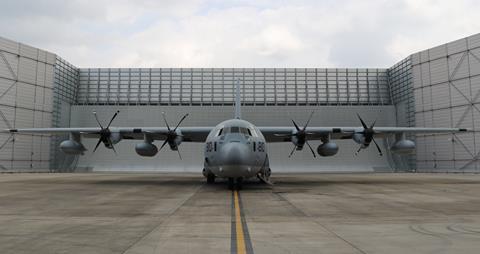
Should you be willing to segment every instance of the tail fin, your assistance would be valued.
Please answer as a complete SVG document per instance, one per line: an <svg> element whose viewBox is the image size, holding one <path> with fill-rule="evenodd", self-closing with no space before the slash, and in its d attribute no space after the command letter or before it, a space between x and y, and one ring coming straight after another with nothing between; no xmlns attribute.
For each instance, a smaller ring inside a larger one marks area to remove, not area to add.
<svg viewBox="0 0 480 254"><path fill-rule="evenodd" d="M241 119L241 96L240 83L240 79L237 79L236 82L235 87L236 85L235 102L235 116L233 116L237 119Z"/></svg>

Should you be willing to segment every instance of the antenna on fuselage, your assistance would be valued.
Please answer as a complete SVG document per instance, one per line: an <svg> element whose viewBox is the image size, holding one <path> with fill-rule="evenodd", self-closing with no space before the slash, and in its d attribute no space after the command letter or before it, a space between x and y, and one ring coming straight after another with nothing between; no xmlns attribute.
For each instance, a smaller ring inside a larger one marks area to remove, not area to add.
<svg viewBox="0 0 480 254"><path fill-rule="evenodd" d="M235 119L241 119L241 96L240 83L240 79L237 79L236 82L235 87L236 85L235 102Z"/></svg>

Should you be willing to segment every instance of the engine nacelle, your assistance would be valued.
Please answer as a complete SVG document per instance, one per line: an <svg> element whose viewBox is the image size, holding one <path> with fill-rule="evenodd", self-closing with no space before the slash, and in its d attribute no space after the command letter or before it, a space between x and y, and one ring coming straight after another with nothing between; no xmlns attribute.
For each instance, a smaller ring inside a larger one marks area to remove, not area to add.
<svg viewBox="0 0 480 254"><path fill-rule="evenodd" d="M411 154L415 149L415 143L411 140L406 139L403 139L398 141L389 149L394 153L399 154Z"/></svg>
<svg viewBox="0 0 480 254"><path fill-rule="evenodd" d="M151 143L146 142L142 142L135 145L135 147L136 153L141 156L150 157L154 156L158 153L158 149L157 146L156 146Z"/></svg>
<svg viewBox="0 0 480 254"><path fill-rule="evenodd" d="M60 143L60 150L66 154L75 155L83 154L84 151L86 151L86 148L79 142L69 139L67 140L65 140Z"/></svg>
<svg viewBox="0 0 480 254"><path fill-rule="evenodd" d="M118 143L122 140L122 136L121 136L120 132L111 132L110 135L110 139L113 144L117 144Z"/></svg>
<svg viewBox="0 0 480 254"><path fill-rule="evenodd" d="M352 137L352 138L357 144L361 144L361 145L365 143L365 136L361 133L354 133Z"/></svg>
<svg viewBox="0 0 480 254"><path fill-rule="evenodd" d="M339 148L337 144L332 142L328 142L322 144L317 147L317 151L320 156L332 156L338 153Z"/></svg>

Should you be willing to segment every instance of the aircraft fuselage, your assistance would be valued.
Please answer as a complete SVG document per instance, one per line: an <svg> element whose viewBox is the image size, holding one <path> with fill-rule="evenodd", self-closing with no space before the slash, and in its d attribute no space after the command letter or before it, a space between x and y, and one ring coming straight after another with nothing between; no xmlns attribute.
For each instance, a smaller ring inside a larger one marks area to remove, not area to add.
<svg viewBox="0 0 480 254"><path fill-rule="evenodd" d="M269 165L265 138L260 131L254 125L247 121L238 119L231 119L218 124L209 134L206 140L204 151L204 174L207 178L208 175L217 177L233 179L243 179L256 176L264 170L270 170Z"/></svg>

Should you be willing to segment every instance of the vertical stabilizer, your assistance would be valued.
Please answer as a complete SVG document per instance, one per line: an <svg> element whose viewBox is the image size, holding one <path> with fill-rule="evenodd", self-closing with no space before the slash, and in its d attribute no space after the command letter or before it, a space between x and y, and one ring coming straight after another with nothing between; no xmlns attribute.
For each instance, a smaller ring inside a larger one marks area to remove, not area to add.
<svg viewBox="0 0 480 254"><path fill-rule="evenodd" d="M237 79L236 82L235 86L236 90L235 97L235 116L233 116L237 119L241 119L241 96L240 83L240 79Z"/></svg>

